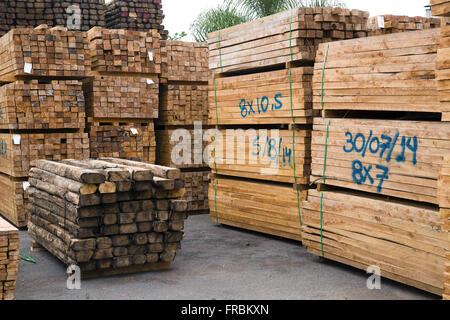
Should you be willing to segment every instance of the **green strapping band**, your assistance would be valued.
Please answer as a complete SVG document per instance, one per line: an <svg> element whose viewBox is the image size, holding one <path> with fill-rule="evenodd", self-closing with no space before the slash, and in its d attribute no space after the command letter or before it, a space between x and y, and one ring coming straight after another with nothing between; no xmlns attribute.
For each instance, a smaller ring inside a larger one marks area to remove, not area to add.
<svg viewBox="0 0 450 320"><path fill-rule="evenodd" d="M322 111L324 108L324 79L325 69L328 53L329 47L329 43L327 43L326 51L323 64L322 72L321 89L321 101Z"/></svg>
<svg viewBox="0 0 450 320"><path fill-rule="evenodd" d="M34 259L27 255L22 253L19 253L19 254L21 258L21 260L31 263L36 264L36 261Z"/></svg>
<svg viewBox="0 0 450 320"><path fill-rule="evenodd" d="M289 78L290 96L290 100L291 114L292 124L295 126L295 119L293 111L293 93L292 86L291 67L289 67ZM295 184L297 187L296 167L296 163L295 140L295 127L293 129L293 160L294 178ZM290 22L290 40L289 38L290 46L290 50L291 62L295 61L294 60L292 44L292 23L293 9L291 9ZM300 196L300 192L301 191L297 190L297 199L298 211L300 226L303 227L301 211Z"/></svg>

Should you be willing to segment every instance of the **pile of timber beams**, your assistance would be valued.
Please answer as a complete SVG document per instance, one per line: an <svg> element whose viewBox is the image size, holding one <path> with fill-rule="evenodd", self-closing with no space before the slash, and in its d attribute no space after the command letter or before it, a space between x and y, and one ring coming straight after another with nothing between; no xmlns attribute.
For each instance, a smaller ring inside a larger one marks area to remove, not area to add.
<svg viewBox="0 0 450 320"><path fill-rule="evenodd" d="M438 88L438 96L442 113L442 121L450 121L450 57L450 26L444 18L443 23L441 29L441 36L439 48L437 52L436 71L436 76Z"/></svg>
<svg viewBox="0 0 450 320"><path fill-rule="evenodd" d="M28 28L20 28L12 30L0 38L0 82L10 82L24 78L37 77L46 77L81 78L85 77L90 70L90 62L87 38L83 32L75 31L67 31L67 29L61 27L49 28L44 24L34 29Z"/></svg>
<svg viewBox="0 0 450 320"><path fill-rule="evenodd" d="M210 179L211 174L209 169L201 171L182 171L181 174L182 179L185 183L186 194L182 199L187 201L187 210L190 215L195 214L201 214L209 212L209 206L208 195Z"/></svg>
<svg viewBox="0 0 450 320"><path fill-rule="evenodd" d="M78 21L73 20L75 14L79 14L80 24L78 30L87 31L96 26L101 27L105 27L105 10L106 12L105 0L72 0L68 1L64 0L52 0L51 8L46 8L46 11L53 16L54 26L67 26L69 21L73 23ZM78 28L75 24L72 28Z"/></svg>
<svg viewBox="0 0 450 320"><path fill-rule="evenodd" d="M182 180L178 169L164 167L119 159L107 158L103 159L67 160L62 162L38 161L30 172L29 189L31 218L28 227L29 233L36 244L43 247L67 265L78 265L82 273L82 278L86 278L170 268L172 262L181 246L187 203L179 198L184 192Z"/></svg>
<svg viewBox="0 0 450 320"><path fill-rule="evenodd" d="M253 69L287 63L292 61L313 62L318 44L338 40L348 39L367 36L367 21L369 16L368 12L338 8L299 8L283 12L243 24L208 34L208 42L210 54L209 66L213 73L230 72Z"/></svg>
<svg viewBox="0 0 450 320"><path fill-rule="evenodd" d="M168 35L168 31L164 29L164 25L162 25L164 17L161 2L161 0L112 0L107 4L105 17L106 27L109 29L121 29L141 31L147 31L151 29L155 29L159 32L163 39L167 39Z"/></svg>
<svg viewBox="0 0 450 320"><path fill-rule="evenodd" d="M217 180L212 179L209 190L211 220L218 223L295 240L302 241L300 216L298 206L298 201L303 201L305 196L305 191L300 192L298 200L297 194L291 186L281 184L269 183L263 183L256 181L232 178L224 176L220 176Z"/></svg>
<svg viewBox="0 0 450 320"><path fill-rule="evenodd" d="M432 10L432 14L433 16L437 16L450 17L450 1L446 0L430 0L430 2Z"/></svg>
<svg viewBox="0 0 450 320"><path fill-rule="evenodd" d="M26 227L29 217L29 213L26 207L28 202L28 195L26 191L29 185L27 179L29 178L15 178L0 172L0 199L8 199L4 201L0 201L0 214L14 225L20 227Z"/></svg>
<svg viewBox="0 0 450 320"><path fill-rule="evenodd" d="M30 80L28 81L17 81L0 87L0 129L17 129L21 130L32 129L80 129L85 127L85 100L82 88L82 83L77 80L53 80L49 83L41 83L37 80Z"/></svg>
<svg viewBox="0 0 450 320"><path fill-rule="evenodd" d="M448 238L448 246L446 252L446 258L444 278L444 289L443 300L450 300L450 155L446 155L442 164L439 179L439 192L438 194L440 210L441 218L443 221Z"/></svg>
<svg viewBox="0 0 450 320"><path fill-rule="evenodd" d="M416 16L414 17L405 16L389 15L380 15L369 18L369 36L389 34L402 32L424 30L436 28L440 28L441 22L439 18L432 18Z"/></svg>
<svg viewBox="0 0 450 320"><path fill-rule="evenodd" d="M16 280L18 276L18 270L20 258L19 253L20 242L18 229L14 227L5 220L0 217L0 300L14 300L14 294L16 286Z"/></svg>
<svg viewBox="0 0 450 320"><path fill-rule="evenodd" d="M334 42L320 45L314 69L313 85L314 97L314 109L329 111L343 110L348 111L392 111L441 113L441 109L438 102L436 76L436 60L440 37L440 28L421 31L408 32L365 38Z"/></svg>

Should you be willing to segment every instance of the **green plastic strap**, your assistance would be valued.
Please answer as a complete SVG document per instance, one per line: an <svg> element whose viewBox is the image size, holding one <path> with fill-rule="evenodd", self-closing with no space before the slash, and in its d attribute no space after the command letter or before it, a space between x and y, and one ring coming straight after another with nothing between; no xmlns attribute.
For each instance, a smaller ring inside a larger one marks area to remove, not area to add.
<svg viewBox="0 0 450 320"><path fill-rule="evenodd" d="M218 34L219 40L218 38L219 42L219 56L220 64L221 72L223 73L222 55L221 52L221 36L220 29Z"/></svg>
<svg viewBox="0 0 450 320"><path fill-rule="evenodd" d="M22 253L19 253L20 257L21 255L21 260L31 263L36 264L36 261L34 259L27 255Z"/></svg>
<svg viewBox="0 0 450 320"><path fill-rule="evenodd" d="M290 102L291 114L292 124L295 126L295 119L293 111L293 95L292 82L291 69L289 66L289 76L290 98ZM297 185L296 168L296 163L295 140L295 127L293 129L293 161L294 177L295 185ZM290 24L290 50L291 62L295 61L294 60L292 44L292 23L293 9L291 9ZM297 190L297 199L298 211L300 226L303 227L301 209L300 196L300 192L301 191Z"/></svg>
<svg viewBox="0 0 450 320"><path fill-rule="evenodd" d="M327 43L325 56L323 64L322 74L321 87L321 101L322 111L324 108L324 79L325 69L328 53L329 47L329 43Z"/></svg>
<svg viewBox="0 0 450 320"><path fill-rule="evenodd" d="M326 181L326 170L327 154L328 142L329 132L330 120L329 118L327 125L326 137L325 144L324 167L323 165L323 183L327 182ZM322 257L324 257L324 251L323 246L324 248L323 241L323 192L321 192L320 214L320 218L321 238L321 245Z"/></svg>
<svg viewBox="0 0 450 320"><path fill-rule="evenodd" d="M326 183L326 172L327 158L328 140L329 135L330 119L328 119L326 135L325 146L324 158L323 175L323 183Z"/></svg>

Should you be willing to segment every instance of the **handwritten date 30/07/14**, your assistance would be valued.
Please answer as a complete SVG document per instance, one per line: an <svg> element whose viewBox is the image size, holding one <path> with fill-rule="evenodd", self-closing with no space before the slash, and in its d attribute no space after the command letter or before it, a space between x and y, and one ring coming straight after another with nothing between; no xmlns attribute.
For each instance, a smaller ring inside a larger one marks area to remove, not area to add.
<svg viewBox="0 0 450 320"><path fill-rule="evenodd" d="M389 165L393 163L406 163L410 162L413 166L417 166L418 137L413 137L401 136L398 131L393 137L385 135L375 136L372 129L367 138L365 134L359 133L355 135L347 131L345 135L348 139L343 148L344 152L349 154L354 153L361 155L361 160L369 157L373 155L382 159L383 164L371 165L373 164L365 164L358 159L352 162L352 180L358 184L370 183L371 185L375 185L375 178L379 181L377 188L377 192L381 193L383 189L383 182L389 179Z"/></svg>

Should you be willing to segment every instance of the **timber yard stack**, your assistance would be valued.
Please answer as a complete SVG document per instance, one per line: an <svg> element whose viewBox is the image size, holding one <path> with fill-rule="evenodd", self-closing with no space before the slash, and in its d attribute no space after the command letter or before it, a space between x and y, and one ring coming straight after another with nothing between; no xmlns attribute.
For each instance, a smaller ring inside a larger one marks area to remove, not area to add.
<svg viewBox="0 0 450 320"><path fill-rule="evenodd" d="M18 273L19 259L20 261L19 252L20 243L18 230L5 220L0 217L0 300L14 300L14 295Z"/></svg>
<svg viewBox="0 0 450 320"><path fill-rule="evenodd" d="M322 111L322 117L315 118L312 136L312 181L318 184L318 189L309 191L308 200L303 203L303 243L311 253L365 270L369 266L377 266L383 276L440 295L444 288L444 269L449 236L439 215L438 178L444 155L450 151L450 123L441 122L441 111L435 78L435 69L440 29L430 29L322 44L318 50L313 79L314 109Z"/></svg>
<svg viewBox="0 0 450 320"><path fill-rule="evenodd" d="M155 163L156 144L154 126L154 121L158 116L159 92L159 76L161 72L161 60L160 35L154 30L143 32L127 30L110 30L96 27L86 32L89 43L92 66L91 78L84 81L84 91L86 95L88 122L88 129L90 136L91 157L113 157L151 163Z"/></svg>
<svg viewBox="0 0 450 320"><path fill-rule="evenodd" d="M12 30L0 39L0 83L4 83L0 88L0 182L2 199L9 199L0 203L0 213L17 227L23 227L27 225L26 194L28 172L33 161L38 159L59 160L67 158L81 158L89 156L89 142L87 134L83 133L85 126L85 103L81 80L90 68L87 41L83 32L69 31L61 27L49 29L43 25L34 29L24 28Z"/></svg>
<svg viewBox="0 0 450 320"><path fill-rule="evenodd" d="M445 225L445 229L449 235L448 240L448 245L446 255L446 261L444 277L444 292L443 296L444 300L450 300L450 155L448 155L444 158L444 162L441 169L439 180L439 193L438 193L440 209L441 217Z"/></svg>
<svg viewBox="0 0 450 320"><path fill-rule="evenodd" d="M95 26L104 27L105 4L105 0L73 0L69 1L63 0L36 0L32 1L20 0L2 0L0 3L0 36L17 27L36 27L44 24L50 27L57 26L69 27L74 30L86 31ZM80 20L79 28L76 23L77 21L71 18L74 14L79 14Z"/></svg>
<svg viewBox="0 0 450 320"><path fill-rule="evenodd" d="M162 24L164 17L161 2L161 0L113 0L107 4L105 17L106 23L106 27L110 29L124 29L129 30L144 31L146 32L152 29L157 30L163 39L166 40L168 36L168 32Z"/></svg>
<svg viewBox="0 0 450 320"><path fill-rule="evenodd" d="M388 15L380 15L369 18L369 35L371 36L404 32L409 31L428 30L426 29L440 28L441 24L441 20L438 18L430 18L417 16L415 17L404 16Z"/></svg>
<svg viewBox="0 0 450 320"><path fill-rule="evenodd" d="M208 187L210 178L210 170L208 163L204 161L203 152L206 145L203 139L203 124L207 124L208 118L208 49L206 44L177 41L162 41L162 65L159 118L157 122L157 164L180 168L186 184L186 193L185 198L188 202L188 211L192 214L208 213L209 208L208 197Z"/></svg>
<svg viewBox="0 0 450 320"><path fill-rule="evenodd" d="M119 159L106 158L97 160L66 160L61 162L37 161L30 172L29 207L31 214L28 228L35 248L43 247L67 265L78 265L81 270L81 278L87 278L154 270L169 269L181 244L187 205L186 201L179 199L185 190L178 169Z"/></svg>
<svg viewBox="0 0 450 320"><path fill-rule="evenodd" d="M209 87L209 123L218 129L213 139L210 165L215 175L210 187L209 199L212 220L219 223L293 239L301 240L301 228L300 207L308 187L311 162L312 86L313 62L317 46L322 42L367 36L367 12L337 8L298 8L217 32L208 34L209 56L209 66L214 74ZM245 130L236 130L239 126Z"/></svg>

